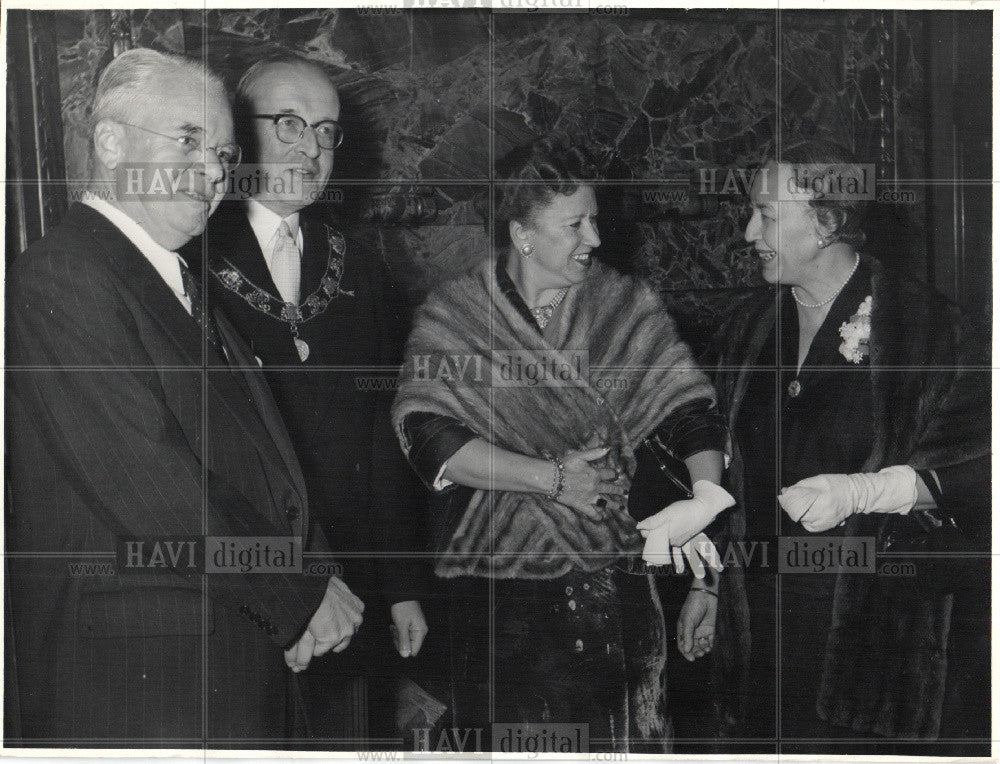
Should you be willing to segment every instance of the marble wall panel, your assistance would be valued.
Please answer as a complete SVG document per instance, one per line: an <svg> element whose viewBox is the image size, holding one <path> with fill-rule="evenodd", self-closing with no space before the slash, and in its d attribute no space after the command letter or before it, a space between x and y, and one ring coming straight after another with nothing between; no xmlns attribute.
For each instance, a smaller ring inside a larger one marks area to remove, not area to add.
<svg viewBox="0 0 1000 764"><path fill-rule="evenodd" d="M529 137L560 129L582 141L599 158L608 176L642 184L695 176L703 168L744 168L774 148L776 137L826 132L870 155L878 149L880 84L884 88L887 55L895 61L896 129L899 163L892 171L904 177L922 177L926 150L922 17L918 12L784 11L779 26L774 12L646 11L611 17L582 14L490 14L480 10L369 15L343 9L202 11L132 10L131 19L135 43L206 57L233 84L240 71L269 50L291 49L322 64L341 88L348 139L338 153L334 181L383 181L401 189L435 180L433 224L387 231L381 248L418 298L429 285L486 251L477 214L491 159ZM731 189L709 206L711 214L679 216L676 210L606 221L605 257L619 267L646 275L694 325L716 320L716 303L692 295L755 286L755 268L741 238L747 212L745 200ZM71 178L86 176L86 112L97 69L110 58L106 11L48 11L57 26L67 162ZM368 190L346 193L346 212L361 215ZM885 31L889 29L893 47L887 53Z"/></svg>

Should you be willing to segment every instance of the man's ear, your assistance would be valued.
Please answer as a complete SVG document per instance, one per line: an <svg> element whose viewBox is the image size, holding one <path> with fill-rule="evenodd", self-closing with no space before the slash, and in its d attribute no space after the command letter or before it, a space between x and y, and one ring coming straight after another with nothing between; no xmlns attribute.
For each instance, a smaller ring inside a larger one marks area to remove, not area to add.
<svg viewBox="0 0 1000 764"><path fill-rule="evenodd" d="M114 170L125 157L125 143L126 139L124 126L114 121L105 119L98 122L94 129L93 140L95 157L100 164L110 170Z"/></svg>

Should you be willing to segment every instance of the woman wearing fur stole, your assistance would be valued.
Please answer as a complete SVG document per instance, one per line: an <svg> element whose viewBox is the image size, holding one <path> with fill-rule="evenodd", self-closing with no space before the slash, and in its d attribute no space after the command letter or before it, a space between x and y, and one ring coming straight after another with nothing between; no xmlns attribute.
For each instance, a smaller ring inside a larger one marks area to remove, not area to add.
<svg viewBox="0 0 1000 764"><path fill-rule="evenodd" d="M456 725L470 727L490 724L588 724L592 749L664 750L670 737L664 710L665 631L663 613L650 575L627 563L640 554L650 563L692 566L696 576L679 624L679 647L690 660L713 649L718 576L705 575L705 567L722 569L715 549L701 531L734 500L719 485L728 437L724 420L716 411L714 390L681 341L660 299L643 283L598 263L593 252L600 244L594 186L596 171L580 150L548 137L513 153L498 173L499 258L435 290L416 314L393 414L405 453L426 484L434 490L436 574L447 580L451 596ZM637 445L653 433L686 463L693 482L693 498L670 505L638 526L625 509Z"/></svg>
<svg viewBox="0 0 1000 764"><path fill-rule="evenodd" d="M744 587L741 570L724 572L722 610L748 614L753 638L747 669L754 680L750 693L738 693L751 713L743 735L773 740L778 731L782 753L956 753L961 749L927 743L938 737L988 737L988 709L982 714L989 673L974 666L988 655L988 569L981 560L891 558L880 553L895 550L888 538L904 539L895 549L913 553L917 541L950 554L987 552L989 531L990 375L986 345L977 343L954 307L927 286L885 268L856 250L865 242L861 228L866 169L833 143L817 141L790 146L756 173L751 189L752 215L744 236L754 246L764 280L780 288L739 305L724 333L717 385L735 440L730 486L741 508L731 516L752 541L780 538L778 568L749 565ZM774 687L766 689L766 680L777 675L780 730L775 729ZM914 749L894 741L904 738L922 741Z"/></svg>

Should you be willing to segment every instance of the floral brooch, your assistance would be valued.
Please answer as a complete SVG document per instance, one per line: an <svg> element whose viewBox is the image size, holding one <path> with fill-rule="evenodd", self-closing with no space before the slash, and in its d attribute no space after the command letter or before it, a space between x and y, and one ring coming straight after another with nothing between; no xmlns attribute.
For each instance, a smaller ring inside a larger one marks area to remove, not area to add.
<svg viewBox="0 0 1000 764"><path fill-rule="evenodd" d="M856 313L846 322L840 326L839 333L843 341L839 348L839 352L850 362L856 364L862 363L869 354L869 343L871 330L872 296L868 295L860 305Z"/></svg>

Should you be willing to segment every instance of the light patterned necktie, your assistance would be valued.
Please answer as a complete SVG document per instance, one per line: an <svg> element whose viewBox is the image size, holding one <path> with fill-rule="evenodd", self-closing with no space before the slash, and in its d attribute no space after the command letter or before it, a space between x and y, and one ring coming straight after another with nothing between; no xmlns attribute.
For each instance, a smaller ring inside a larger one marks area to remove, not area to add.
<svg viewBox="0 0 1000 764"><path fill-rule="evenodd" d="M283 220L278 229L275 240L270 269L276 286L284 302L297 305L299 301L301 254L287 222Z"/></svg>

